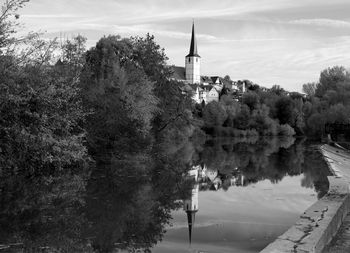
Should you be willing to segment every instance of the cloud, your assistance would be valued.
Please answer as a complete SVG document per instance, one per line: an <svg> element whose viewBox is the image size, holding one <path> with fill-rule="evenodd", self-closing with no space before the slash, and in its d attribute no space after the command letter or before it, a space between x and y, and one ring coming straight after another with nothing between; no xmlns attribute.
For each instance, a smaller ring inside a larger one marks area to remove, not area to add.
<svg viewBox="0 0 350 253"><path fill-rule="evenodd" d="M189 3L186 5L179 4L175 6L171 5L165 8L163 4L156 1L152 1L152 5L147 8L153 11L138 13L141 15L131 15L123 20L126 22L133 23L155 22L170 20L190 19L195 18L195 19L206 18L221 18L219 17L231 18L253 14L280 10L298 6L302 3L287 1L277 1L265 0L260 0L258 1L254 0L252 1L222 1L218 2L208 1L203 1L199 6L195 1L193 4ZM140 8L139 3L134 9ZM128 7L132 10L132 5Z"/></svg>
<svg viewBox="0 0 350 253"><path fill-rule="evenodd" d="M47 37L60 36L64 34L82 34L88 37L90 46L104 34L119 34L125 37L138 35L143 36L148 32L155 35L158 43L165 48L171 63L182 66L189 45L191 20L195 19L199 50L203 58L202 69L204 74L222 75L229 74L232 78L250 79L264 86L277 83L288 89L300 89L302 83L316 79L323 68L333 65L347 65L350 58L350 51L346 49L350 44L349 36L350 20L346 15L346 11L350 5L348 0L319 1L311 0L296 1L284 0L203 0L199 1L173 0L104 0L103 4L93 0L61 0L55 1L38 0L32 1L24 8L19 11L28 30L43 30L48 32Z"/></svg>
<svg viewBox="0 0 350 253"><path fill-rule="evenodd" d="M293 20L288 22L289 24L306 25L310 25L327 27L338 28L350 28L350 22L341 20L329 19L300 19L296 20Z"/></svg>
<svg viewBox="0 0 350 253"><path fill-rule="evenodd" d="M24 14L20 16L26 18L42 19L59 18L80 18L84 17L80 15L66 14Z"/></svg>
<svg viewBox="0 0 350 253"><path fill-rule="evenodd" d="M96 30L115 34L115 33L123 35L142 35L148 33L155 35L160 36L176 39L186 39L190 38L190 33L175 31L164 30L160 29L156 29L149 25L107 25L96 23L81 23L80 26L81 29L92 29ZM220 39L210 34L197 33L196 36L199 39L206 41L216 41Z"/></svg>

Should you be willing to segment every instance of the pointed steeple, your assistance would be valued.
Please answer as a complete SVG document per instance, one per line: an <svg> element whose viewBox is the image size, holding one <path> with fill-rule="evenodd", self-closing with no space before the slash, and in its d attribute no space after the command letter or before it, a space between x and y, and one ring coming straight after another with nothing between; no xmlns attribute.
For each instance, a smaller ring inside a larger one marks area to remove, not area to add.
<svg viewBox="0 0 350 253"><path fill-rule="evenodd" d="M195 35L194 21L193 23L192 28L192 34L190 48L189 53L186 57L194 56L199 57L197 47L197 43Z"/></svg>
<svg viewBox="0 0 350 253"><path fill-rule="evenodd" d="M191 246L192 236L192 231L194 226L195 220L195 213L198 211L196 210L194 211L186 211L187 215L188 224L189 236L189 242Z"/></svg>

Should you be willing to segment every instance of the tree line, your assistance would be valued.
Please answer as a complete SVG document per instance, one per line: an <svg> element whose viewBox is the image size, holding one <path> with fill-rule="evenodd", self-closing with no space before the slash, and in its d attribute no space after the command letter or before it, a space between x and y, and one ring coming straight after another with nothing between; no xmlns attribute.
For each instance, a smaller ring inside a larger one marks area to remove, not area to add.
<svg viewBox="0 0 350 253"><path fill-rule="evenodd" d="M172 210L180 206L178 200L191 193L191 185L183 179L183 175L193 163L192 155L197 154L203 143L188 144L189 138L200 143L205 137L203 130L209 134L225 136L301 135L321 136L323 122L347 121L349 105L349 73L340 66L322 71L319 83L305 85L306 98L296 93L288 93L277 85L267 91L252 83L239 101L235 101L229 91L222 92L219 102L212 102L204 106L193 104L191 92L185 92L185 84L171 79L171 68L166 64L167 58L164 51L156 42L153 36L123 38L113 35L103 37L90 49L86 49L86 38L78 36L60 43L56 40L49 41L41 38L40 34L31 33L23 37L16 35L19 25L17 12L28 0L9 0L4 3L0 18L0 201L0 234L10 241L14 238L35 249L49 241L52 248L64 247L74 252L111 251L116 240L124 250L135 248L132 244L136 239L145 243L142 247L149 248L162 238ZM124 212L111 226L106 216L105 225L96 229L102 233L121 227L131 233L115 233L115 240L98 237L92 243L76 240L83 224L88 224L95 229L98 225L101 207L111 208L111 218L123 205L130 205L135 212L130 213ZM137 183L121 182L121 178L130 178L138 178ZM124 196L124 202L110 203L117 196ZM143 229L138 231L134 223L141 224ZM81 216L80 210L88 210L85 217ZM153 230L149 237L143 232Z"/></svg>
<svg viewBox="0 0 350 253"><path fill-rule="evenodd" d="M29 1L23 0L9 0L2 5L0 20L0 202L0 231L4 243L19 242L34 253L49 242L51 248L66 249L70 252L106 252L116 246L96 239L92 245L77 238L83 224L87 224L80 212L91 204L91 211L98 213L97 205L109 205L109 203L100 203L92 197L95 193L87 190L111 190L103 188L104 184L118 190L108 194L125 196L130 205L142 205L148 210L144 212L145 219L141 221L136 213L126 219L120 218L113 228L126 227L131 222L144 224L144 229L152 229L152 234L147 235L140 230L137 235L145 242L144 248L149 248L162 238L172 210L179 207L178 199L183 198L183 174L188 168L175 157L168 160L169 154L177 154L171 149L166 149L160 143L171 143L175 149L194 132L191 95L183 93L183 83L170 80L171 71L166 62L167 58L163 50L155 41L153 36L123 38L119 36L104 36L90 49L86 49L86 38L79 36L61 42L44 40L39 34L33 33L20 37L16 32L19 28L17 11ZM126 193L117 176L130 173L140 178L139 185ZM135 232L130 232L132 239L122 238L118 240L122 249L134 248ZM152 188L159 188L153 196L148 194ZM113 203L116 208L122 207L124 203ZM88 220L94 222L95 213ZM143 200L143 196L148 196L150 200ZM160 186L157 181L167 182Z"/></svg>
<svg viewBox="0 0 350 253"><path fill-rule="evenodd" d="M314 83L308 83L303 85L303 94L296 92L288 92L276 84L269 89L263 88L255 84L248 80L243 81L247 84L247 91L237 98L237 93L224 87L220 94L220 98L218 102L214 101L207 104L197 105L194 112L195 117L199 119L201 123L200 126L208 133L215 136L230 136L234 137L255 136L276 136L280 135L285 136L295 135L318 139L325 135L325 125L328 123L349 123L350 101L350 72L341 66L334 66L321 71L319 81Z"/></svg>
<svg viewBox="0 0 350 253"><path fill-rule="evenodd" d="M119 159L128 154L149 149L159 140L169 140L180 143L195 134L203 136L202 129L208 134L219 136L236 136L303 135L319 137L323 134L325 123L347 122L350 109L350 81L349 72L343 67L333 67L322 71L318 83L309 83L302 86L307 96L294 92L290 93L276 85L269 89L263 89L258 85L248 82L247 91L236 101L229 90L224 88L218 102L214 101L205 105L194 105L191 92L185 92L185 84L171 79L171 68L166 64L167 58L164 51L155 41L154 36L148 34L144 37L137 37L124 38L112 35L101 38L93 48L86 49L86 38L79 35L60 44L55 40L51 41L42 40L38 34L30 34L22 38L15 37L19 16L15 13L28 1L24 0L11 0L4 4L0 21L0 137L0 167L14 171L26 168L30 171L59 171L88 166L88 162L96 162L100 154Z"/></svg>
<svg viewBox="0 0 350 253"><path fill-rule="evenodd" d="M192 108L191 96L182 92L182 83L170 80L171 70L166 64L167 58L163 50L155 41L153 36L124 38L117 36L107 36L100 39L94 47L86 50L86 38L79 36L59 44L56 40L50 41L43 40L35 33L19 39L14 36L18 25L16 21L19 16L15 13L28 1L12 0L4 3L0 24L0 114L0 164L3 169L20 170L27 167L30 171L45 170L62 170L85 166L90 157L102 151L113 153L114 148L126 151L143 149L156 140L169 136L186 139L191 133ZM121 159L122 154L114 154Z"/></svg>

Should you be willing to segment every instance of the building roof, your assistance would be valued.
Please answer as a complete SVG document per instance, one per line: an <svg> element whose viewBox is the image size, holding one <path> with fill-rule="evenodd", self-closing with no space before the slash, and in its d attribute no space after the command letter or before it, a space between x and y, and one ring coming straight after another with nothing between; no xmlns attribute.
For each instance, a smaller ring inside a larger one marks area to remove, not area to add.
<svg viewBox="0 0 350 253"><path fill-rule="evenodd" d="M174 66L171 66L171 69L173 73L171 77L177 80L186 80L185 69L185 67L176 66L172 65Z"/></svg>
<svg viewBox="0 0 350 253"><path fill-rule="evenodd" d="M194 24L193 22L192 29L192 34L190 48L189 53L186 57L196 56L197 57L201 57L198 55L197 44L196 38L195 35Z"/></svg>
<svg viewBox="0 0 350 253"><path fill-rule="evenodd" d="M220 84L221 82L221 78L218 76L211 76L212 81L213 83L217 83L218 80Z"/></svg>
<svg viewBox="0 0 350 253"><path fill-rule="evenodd" d="M206 76L201 76L201 83L206 83L211 84L212 83L212 79L210 77Z"/></svg>

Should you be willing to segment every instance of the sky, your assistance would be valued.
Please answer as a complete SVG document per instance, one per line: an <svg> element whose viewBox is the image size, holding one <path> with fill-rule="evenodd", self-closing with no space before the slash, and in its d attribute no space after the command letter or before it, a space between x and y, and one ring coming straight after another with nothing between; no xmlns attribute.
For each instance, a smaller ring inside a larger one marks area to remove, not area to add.
<svg viewBox="0 0 350 253"><path fill-rule="evenodd" d="M149 32L155 36L156 42L164 48L170 65L184 66L185 56L189 51L192 22L194 19L199 53L201 60L201 75L209 75L230 76L232 80L248 79L262 86L269 87L276 84L290 91L301 91L302 84L317 81L322 70L336 65L350 67L350 0L198 0L54 0L32 0L19 12L25 31L37 31L46 32L43 36L48 38L64 36L70 38L80 33L88 38L88 47L93 47L102 35L117 34L126 37L137 35L142 36Z"/></svg>

